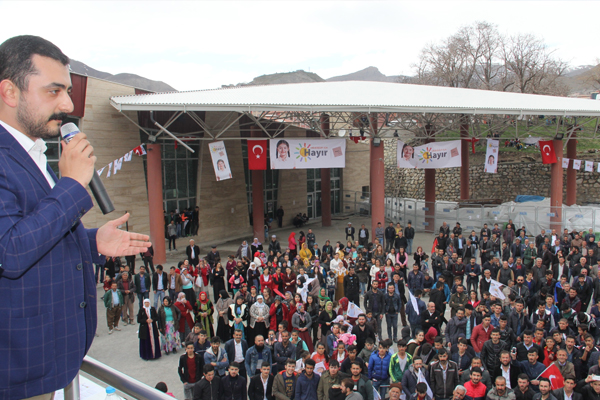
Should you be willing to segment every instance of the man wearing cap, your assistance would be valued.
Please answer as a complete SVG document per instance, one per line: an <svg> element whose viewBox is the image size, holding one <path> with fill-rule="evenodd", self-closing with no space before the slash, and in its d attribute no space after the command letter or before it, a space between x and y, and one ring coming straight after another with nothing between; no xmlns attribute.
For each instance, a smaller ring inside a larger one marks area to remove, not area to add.
<svg viewBox="0 0 600 400"><path fill-rule="evenodd" d="M276 238L276 235L272 235L268 250L270 256L277 256L278 253L281 253L281 246L279 242Z"/></svg>
<svg viewBox="0 0 600 400"><path fill-rule="evenodd" d="M211 269L214 269L217 263L221 262L221 258L216 246L212 246L211 252L208 253L206 257L207 262L208 262L211 267Z"/></svg>
<svg viewBox="0 0 600 400"><path fill-rule="evenodd" d="M348 225L346 229L345 228L346 235L346 239L347 241L350 237L353 242L354 240L355 228L353 227L352 226L351 222L348 222Z"/></svg>

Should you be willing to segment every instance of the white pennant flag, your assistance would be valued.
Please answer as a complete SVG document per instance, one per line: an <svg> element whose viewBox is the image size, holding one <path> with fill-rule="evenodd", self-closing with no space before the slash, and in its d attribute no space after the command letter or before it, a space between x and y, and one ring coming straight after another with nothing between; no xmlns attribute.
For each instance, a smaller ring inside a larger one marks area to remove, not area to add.
<svg viewBox="0 0 600 400"><path fill-rule="evenodd" d="M573 160L573 169L578 170L580 170L581 164L581 160Z"/></svg>
<svg viewBox="0 0 600 400"><path fill-rule="evenodd" d="M115 174L121 169L123 160L123 157L119 158L121 159L115 160L114 161L114 167L113 174Z"/></svg>
<svg viewBox="0 0 600 400"><path fill-rule="evenodd" d="M106 166L101 169L97 171L98 176L100 176L101 177L103 173L106 168Z"/></svg>
<svg viewBox="0 0 600 400"><path fill-rule="evenodd" d="M409 290L410 300L412 305L417 315L420 315L420 311L418 305L418 303L416 297L414 297L412 293Z"/></svg>
<svg viewBox="0 0 600 400"><path fill-rule="evenodd" d="M499 287L503 286L501 283L495 280L491 279L489 291L489 293L495 297L500 299L502 300L506 299L504 294Z"/></svg>
<svg viewBox="0 0 600 400"><path fill-rule="evenodd" d="M600 172L600 163L598 163L597 172Z"/></svg>
<svg viewBox="0 0 600 400"><path fill-rule="evenodd" d="M124 154L123 161L126 162L131 161L133 152L133 150L132 150L129 152L125 155Z"/></svg>
<svg viewBox="0 0 600 400"><path fill-rule="evenodd" d="M113 162L109 163L107 167L108 167L108 169L107 178L111 176L112 168L113 163L111 163Z"/></svg>
<svg viewBox="0 0 600 400"><path fill-rule="evenodd" d="M363 313L362 309L352 302L349 302L347 313L346 315L350 318L358 318L359 315Z"/></svg>
<svg viewBox="0 0 600 400"><path fill-rule="evenodd" d="M562 161L562 168L568 168L570 159L568 158L564 158L563 156Z"/></svg>
<svg viewBox="0 0 600 400"><path fill-rule="evenodd" d="M585 171L588 172L593 172L593 161L585 161Z"/></svg>
<svg viewBox="0 0 600 400"><path fill-rule="evenodd" d="M433 394L431 389L426 379L425 378L423 371L423 367L419 369L418 378L418 382L416 383L425 383L427 387L427 393L431 399L432 397L433 399Z"/></svg>

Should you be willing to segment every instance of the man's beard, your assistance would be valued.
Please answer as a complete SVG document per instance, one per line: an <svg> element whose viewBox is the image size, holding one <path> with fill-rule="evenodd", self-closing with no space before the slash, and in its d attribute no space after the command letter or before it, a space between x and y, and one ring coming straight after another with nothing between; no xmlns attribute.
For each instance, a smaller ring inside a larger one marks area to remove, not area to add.
<svg viewBox="0 0 600 400"><path fill-rule="evenodd" d="M265 346L263 345L259 346L257 345L255 346L257 351L260 352L262 352L263 351Z"/></svg>
<svg viewBox="0 0 600 400"><path fill-rule="evenodd" d="M52 114L47 120L40 119L36 120L35 117L31 111L27 102L22 96L19 102L19 106L17 109L17 120L24 131L25 134L31 137L45 139L53 139L60 136L60 131L58 128L55 130L47 125L49 121L58 120L63 121L69 116L65 113Z"/></svg>

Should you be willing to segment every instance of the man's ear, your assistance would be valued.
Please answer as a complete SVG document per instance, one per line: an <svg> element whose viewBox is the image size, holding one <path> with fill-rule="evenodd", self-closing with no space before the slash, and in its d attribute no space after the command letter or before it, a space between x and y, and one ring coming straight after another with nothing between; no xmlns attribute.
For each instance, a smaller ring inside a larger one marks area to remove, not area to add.
<svg viewBox="0 0 600 400"><path fill-rule="evenodd" d="M17 87L11 80L5 79L0 82L0 97L4 103L8 106L12 108L16 108L19 101L20 91Z"/></svg>

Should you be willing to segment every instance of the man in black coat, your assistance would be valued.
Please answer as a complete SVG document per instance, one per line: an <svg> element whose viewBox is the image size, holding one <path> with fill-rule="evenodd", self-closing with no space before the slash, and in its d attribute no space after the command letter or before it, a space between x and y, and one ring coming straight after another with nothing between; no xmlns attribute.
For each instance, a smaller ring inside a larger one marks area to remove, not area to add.
<svg viewBox="0 0 600 400"><path fill-rule="evenodd" d="M503 376L503 371L508 372L510 379L510 387L514 389L518 387L518 377L521 372L520 367L515 363L511 363L511 357L509 351L503 350L500 355L499 363L493 371L493 376Z"/></svg>
<svg viewBox="0 0 600 400"><path fill-rule="evenodd" d="M274 376L270 374L270 364L267 362L263 362L260 369L261 373L254 376L250 379L250 383L248 389L248 396L249 400L274 400L272 392ZM263 382L267 382L266 389Z"/></svg>
<svg viewBox="0 0 600 400"><path fill-rule="evenodd" d="M352 329L352 334L356 335L356 341L357 353L359 353L364 349L366 339L370 337L376 342L376 337L374 332L366 323L366 316L363 314L359 314L357 321L357 325Z"/></svg>
<svg viewBox="0 0 600 400"><path fill-rule="evenodd" d="M442 331L439 329L444 321L443 317L440 312L436 310L436 304L430 300L427 307L427 311L421 314L421 325L424 332L428 331L430 327L434 327L438 332Z"/></svg>
<svg viewBox="0 0 600 400"><path fill-rule="evenodd" d="M351 265L348 269L348 274L344 277L343 281L344 293L350 302L352 302L359 307L360 301L360 288L359 279L355 272L355 267Z"/></svg>
<svg viewBox="0 0 600 400"><path fill-rule="evenodd" d="M203 367L203 371L204 375L200 381L196 383L193 389L193 400L214 400L220 398L220 378L215 375L215 369L213 365L208 364Z"/></svg>
<svg viewBox="0 0 600 400"><path fill-rule="evenodd" d="M153 273L152 281L152 285L154 293L154 308L158 309L157 304L159 307L162 303L166 293L168 293L168 277L167 273L163 271L163 267L160 264L156 266L156 272Z"/></svg>
<svg viewBox="0 0 600 400"><path fill-rule="evenodd" d="M395 229L392 222L390 222L388 228L387 226L384 233L385 241L385 246L386 252L389 252L394 245L394 244L396 233Z"/></svg>
<svg viewBox="0 0 600 400"><path fill-rule="evenodd" d="M351 238L352 242L354 242L355 238L354 239L355 229L350 222L348 222L348 226L345 228L346 240L348 240L348 238Z"/></svg>
<svg viewBox="0 0 600 400"><path fill-rule="evenodd" d="M563 388L557 389L551 393L556 397L557 400L569 400L567 399L576 400L582 400L583 398L582 394L575 392L574 389L576 385L576 381L572 377L564 378L564 384ZM589 399L589 397L586 398Z"/></svg>
<svg viewBox="0 0 600 400"><path fill-rule="evenodd" d="M199 246L195 245L193 239L189 239L189 244L186 248L186 253L190 264L196 266L199 264L200 254L200 250Z"/></svg>
<svg viewBox="0 0 600 400"><path fill-rule="evenodd" d="M221 378L220 389L219 389L221 398L218 400L247 400L247 382L245 377L239 375L239 363L233 362L229 365L228 370L229 374Z"/></svg>

